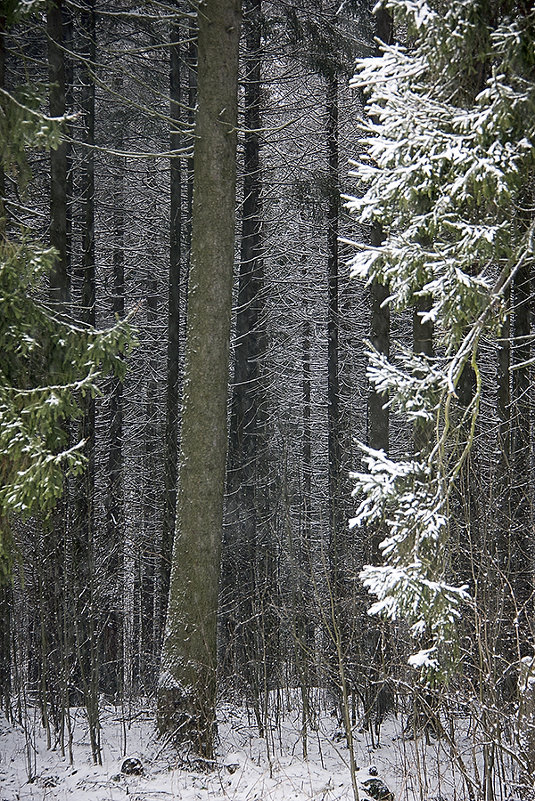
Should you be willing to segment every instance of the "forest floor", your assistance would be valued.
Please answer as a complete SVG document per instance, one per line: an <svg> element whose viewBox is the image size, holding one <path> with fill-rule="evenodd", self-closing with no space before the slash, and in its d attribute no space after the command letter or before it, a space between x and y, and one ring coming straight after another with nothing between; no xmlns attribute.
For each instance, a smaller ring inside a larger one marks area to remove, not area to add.
<svg viewBox="0 0 535 801"><path fill-rule="evenodd" d="M81 709L70 710L73 717L73 761L58 748L48 749L37 711L29 718L25 727L8 725L5 718L0 717L0 801L51 801L56 798L82 801L164 801L175 799L190 801L353 801L347 746L336 719L326 710L307 735L308 755L304 759L300 711L287 703L278 709L277 725L272 725L267 738L260 738L252 717L245 710L223 705L219 717L219 745L216 769L207 773L177 762L176 755L156 736L153 714L149 707L129 710L108 706L102 710L102 766L92 764L85 714ZM455 769L447 743L403 736L401 719L391 716L381 728L381 743L375 747L367 733L355 731L355 752L360 800L369 799L365 784L371 779L382 779L397 801L462 799L466 796L461 778ZM140 759L143 769L142 775L123 775L120 770L126 756ZM467 760L474 744L469 736L464 735Z"/></svg>

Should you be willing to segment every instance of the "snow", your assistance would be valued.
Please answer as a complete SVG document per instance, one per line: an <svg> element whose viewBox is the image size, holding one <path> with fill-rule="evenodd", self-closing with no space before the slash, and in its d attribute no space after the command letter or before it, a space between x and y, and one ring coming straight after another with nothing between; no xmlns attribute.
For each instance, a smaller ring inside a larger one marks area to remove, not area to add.
<svg viewBox="0 0 535 801"><path fill-rule="evenodd" d="M433 648L420 650L417 654L411 655L408 660L409 665L417 669L424 667L431 667L435 669L439 666L435 656L437 648Z"/></svg>
<svg viewBox="0 0 535 801"><path fill-rule="evenodd" d="M282 700L277 727L271 724L267 739L261 739L244 709L226 706L219 711L219 744L216 770L201 773L192 766L179 765L176 754L155 735L153 711L147 707L123 716L120 707L106 706L102 713L103 766L93 766L84 710L73 708L73 765L59 750L46 750L46 736L40 727L37 709L27 720L26 728L10 725L0 716L0 801L51 801L55 799L79 801L119 801L127 797L133 801L176 799L183 801L290 801L352 801L353 797L349 767L349 756L343 735L327 707L317 721L317 726L308 731L308 759L303 759L300 710L287 698ZM465 795L460 778L455 772L446 744L406 738L403 734L403 720L391 716L381 729L381 746L374 748L368 734L356 728L354 734L359 791L362 801L370 801L363 783L377 775L395 795L396 800L438 797L453 797L455 791L460 801ZM145 771L142 776L124 776L119 772L125 756L140 758ZM32 765L33 780L28 782L28 751Z"/></svg>

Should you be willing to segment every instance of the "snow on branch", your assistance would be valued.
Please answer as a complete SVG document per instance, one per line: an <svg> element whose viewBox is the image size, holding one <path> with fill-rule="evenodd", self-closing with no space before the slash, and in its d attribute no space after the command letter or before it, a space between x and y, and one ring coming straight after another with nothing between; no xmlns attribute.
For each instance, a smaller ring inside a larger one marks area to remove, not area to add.
<svg viewBox="0 0 535 801"><path fill-rule="evenodd" d="M385 399L385 406L403 415L408 424L426 425L430 434L428 452L396 461L362 444L364 470L352 474L357 511L350 524L371 527L384 536L380 548L385 564L365 567L360 578L377 600L369 611L393 620L406 619L421 648L409 660L426 675L444 669L446 644L455 642L455 626L469 597L467 586L456 587L448 577L449 499L472 447L481 394L479 346L482 337L497 337L508 312L505 295L520 267L534 258L533 229L521 215L521 199L535 167L535 83L531 69L524 68L526 53L532 52L532 22L528 17L483 19L472 1L453 0L440 15L424 0L388 0L382 3L406 27L411 47L381 45L381 55L359 61L352 85L367 90L370 123L362 126L365 150L351 162L351 175L359 180L360 196L345 198L346 206L361 226L381 227L381 245L359 244L349 264L351 275L368 283L378 282L388 289L387 304L396 310L412 309L424 299L421 322L432 323L438 358L402 351L393 361L367 344L368 380ZM457 389L467 366L475 376L475 393L464 409ZM484 86L471 79L477 58L488 65Z"/></svg>

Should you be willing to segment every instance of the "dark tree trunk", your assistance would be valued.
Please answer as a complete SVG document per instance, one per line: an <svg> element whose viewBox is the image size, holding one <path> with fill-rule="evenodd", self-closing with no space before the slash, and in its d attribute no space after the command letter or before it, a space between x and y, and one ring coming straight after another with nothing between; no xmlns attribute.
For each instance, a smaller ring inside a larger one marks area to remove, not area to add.
<svg viewBox="0 0 535 801"><path fill-rule="evenodd" d="M388 306L384 304L389 294L388 289L375 280L370 287L371 316L370 329L370 340L375 349L386 356L389 356L390 344L390 311ZM374 388L370 386L368 401L368 446L376 450L383 450L388 454L389 446L389 411L383 407L388 399L376 392ZM382 243L382 235L380 230L373 230L371 238L371 244L376 246Z"/></svg>
<svg viewBox="0 0 535 801"><path fill-rule="evenodd" d="M191 16L189 20L188 31L188 41L186 61L187 69L187 121L190 131L194 131L195 117L195 109L197 101L197 71L198 49L197 43L198 35L197 17ZM187 296L191 258L192 217L194 174L194 159L193 154L186 159L186 218L184 222L185 233L186 273L184 280L184 290Z"/></svg>
<svg viewBox="0 0 535 801"><path fill-rule="evenodd" d="M7 21L5 16L0 13L0 89L5 89L5 60L6 56L5 47L5 36L7 29ZM5 175L3 163L0 160L0 237L5 236L6 226L6 216L7 212L5 202Z"/></svg>
<svg viewBox="0 0 535 801"><path fill-rule="evenodd" d="M50 302L56 305L58 311L64 313L70 298L69 259L67 237L67 164L68 146L66 141L62 141L56 149L51 151L50 158L50 242L57 252L57 259L50 278ZM47 17L49 89L49 108L51 117L62 117L66 110L65 95L66 91L65 74L65 65L63 45L63 25L62 0L54 0L48 5Z"/></svg>
<svg viewBox="0 0 535 801"><path fill-rule="evenodd" d="M339 355L339 337L340 329L339 306L339 259L338 248L339 226L339 167L338 130L338 80L336 76L330 76L327 81L327 131L328 171L327 243L328 254L327 267L328 296L327 301L327 336L328 342L327 365L327 405L329 482L331 589L336 600L340 600L343 590L341 586L340 566L343 562L341 536L344 525L344 519L341 498L341 431L340 408Z"/></svg>
<svg viewBox="0 0 535 801"><path fill-rule="evenodd" d="M51 518L44 526L45 532L41 539L38 579L40 590L39 612L41 617L41 650L39 663L40 703L48 739L53 731L57 742L64 754L66 713L69 703L69 678L73 667L72 610L69 603L72 574L69 553L71 546L67 501L63 497L57 504ZM50 152L50 218L49 239L56 252L56 260L50 275L49 302L55 313L62 318L70 318L70 275L68 225L68 196L67 145L64 140L56 149ZM62 117L66 111L66 85L63 4L60 0L55 0L48 5L46 19L48 43L49 110L51 117ZM52 351L47 354L52 371L60 355Z"/></svg>
<svg viewBox="0 0 535 801"><path fill-rule="evenodd" d="M363 632L361 645L364 664L365 725L372 734L377 731L384 713L384 669L389 643L389 631L381 632L374 623L363 622ZM390 308L386 301L390 293L387 287L374 280L370 287L370 342L377 351L388 358L390 351ZM383 451L388 454L390 445L390 428L389 411L384 407L388 398L375 391L372 384L368 388L367 417L367 443L370 448ZM379 546L385 535L385 528L379 523L368 531L363 554L366 560L376 564L382 560ZM393 20L385 8L379 8L375 11L376 37L385 43L391 45L393 38ZM375 223L370 230L370 244L375 247L382 246L384 235L380 223Z"/></svg>
<svg viewBox="0 0 535 801"><path fill-rule="evenodd" d="M8 722L11 718L10 707L11 685L11 615L12 589L7 583L8 577L4 573L4 565L0 563L0 703ZM5 45L6 17L0 14L0 89L4 89L5 77ZM6 229L5 179L3 166L0 162L0 238L4 237ZM8 524L0 514L0 529L7 528Z"/></svg>
<svg viewBox="0 0 535 801"><path fill-rule="evenodd" d="M161 731L169 733L177 743L191 743L199 754L212 760L214 750L217 650L216 633L227 441L227 412L228 366L234 254L238 53L240 21L240 0L206 0L198 15L199 33L198 99L195 132L191 275L189 283L184 402L177 511L177 533L174 543L169 602L158 697L158 720Z"/></svg>
<svg viewBox="0 0 535 801"><path fill-rule="evenodd" d="M106 521L105 519L107 558L106 574L112 590L108 594L108 607L103 632L103 655L102 674L106 690L112 694L120 694L123 690L123 674L124 614L122 596L124 577L124 509L123 486L123 385L121 380L115 377L111 379L109 430L109 445L107 467L107 486L105 503ZM124 245L125 235L124 186L125 157L116 156L113 165L112 212L113 225L112 288L111 310L115 318L124 318L125 303ZM124 122L117 112L115 143L119 152L124 148ZM122 77L115 80L114 90L119 97L123 93Z"/></svg>
<svg viewBox="0 0 535 801"><path fill-rule="evenodd" d="M522 640L530 639L531 613L533 606L533 563L534 553L531 533L533 520L532 506L533 502L531 472L531 398L532 388L530 380L531 330L531 265L526 261L515 276L512 293L513 311L513 335L512 344L511 449L510 466L511 470L510 577L519 614L516 622L522 623Z"/></svg>
<svg viewBox="0 0 535 801"><path fill-rule="evenodd" d="M390 309L385 303L388 296L388 289L375 280L370 287L371 318L370 323L370 341L376 350L388 357L390 348ZM368 401L368 444L372 449L389 451L389 412L383 407L387 399L377 393L374 389L370 386ZM381 8L376 10L376 35L383 42L389 45L392 41L393 31L392 18L386 10ZM383 233L380 225L375 223L370 233L370 242L372 246L380 246L383 241Z"/></svg>
<svg viewBox="0 0 535 801"><path fill-rule="evenodd" d="M158 366L155 346L152 342L149 346L146 388L144 440L143 527L143 546L136 555L136 560L139 564L136 572L140 579L140 585L136 594L141 596L141 660L138 678L143 682L150 692L155 685L157 665L155 650L159 653L162 641L153 642L155 623L158 637L162 634L159 629L157 601L155 597L154 570L158 526L158 522L155 518L161 496L159 483L160 477L158 470L160 456L155 447L161 436L158 424L158 389L157 384ZM159 303L158 282L155 276L150 276L147 281L146 301L148 330L155 330L159 314ZM168 592L168 585L166 591L166 601Z"/></svg>
<svg viewBox="0 0 535 801"><path fill-rule="evenodd" d="M510 466L511 446L510 438L511 434L511 413L510 409L511 399L511 344L510 339L511 333L510 312L510 291L508 290L506 299L507 315L502 326L498 345L497 364L497 409L499 424L498 444L499 458L499 472L502 477L508 472Z"/></svg>
<svg viewBox="0 0 535 801"><path fill-rule="evenodd" d="M424 297L417 298L413 312L413 353L429 357L433 357L433 325L431 321L422 322L422 313L429 311L430 298ZM415 454L422 454L423 457L431 451L434 434L434 425L432 421L417 421L414 425L413 433Z"/></svg>
<svg viewBox="0 0 535 801"><path fill-rule="evenodd" d="M169 589L169 581L176 513L178 455L180 326L180 298L182 230L182 175L181 160L178 156L170 159L170 252L168 298L167 353L166 418L164 466L165 474L165 488L159 600L161 605L158 610L157 631L157 645L161 648ZM180 150L183 138L180 129L182 120L181 101L181 75L180 64L181 58L180 29L178 23L172 23L170 31L170 115L172 127L170 137L170 150Z"/></svg>
<svg viewBox="0 0 535 801"><path fill-rule="evenodd" d="M235 342L235 354L227 466L227 483L225 545L222 577L224 650L226 660L253 691L258 686L257 663L258 618L253 612L258 592L257 557L257 526L256 489L258 481L258 460L262 458L259 419L261 341L263 290L261 168L260 164L261 92L260 72L261 68L261 0L247 0L244 9L245 56L244 171L239 282Z"/></svg>
<svg viewBox="0 0 535 801"><path fill-rule="evenodd" d="M75 626L80 679L88 715L89 733L93 759L97 763L101 763L99 713L99 661L96 641L94 547L95 519L94 510L95 478L95 402L93 398L87 397L82 400L81 438L86 441L85 451L88 461L84 473L76 484L76 512L73 537L73 558L75 574ZM96 288L95 283L95 208L94 201L95 187L94 170L95 114L95 85L93 72L96 61L96 26L94 0L87 0L80 13L83 65L80 78L82 83L81 100L84 148L81 169L81 198L83 210L81 269L81 303L80 314L83 324L95 327Z"/></svg>

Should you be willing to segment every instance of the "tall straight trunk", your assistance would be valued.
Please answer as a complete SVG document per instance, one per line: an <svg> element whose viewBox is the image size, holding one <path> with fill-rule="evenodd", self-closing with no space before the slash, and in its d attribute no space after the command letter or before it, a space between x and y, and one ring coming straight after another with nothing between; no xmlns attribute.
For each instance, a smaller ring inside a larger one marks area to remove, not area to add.
<svg viewBox="0 0 535 801"><path fill-rule="evenodd" d="M342 591L340 585L340 564L343 560L341 549L340 535L344 526L341 502L341 443L339 357L339 260L338 247L339 225L339 159L338 136L338 77L334 75L328 78L326 110L327 115L328 187L327 227L327 246L328 250L327 265L328 298L327 313L327 408L328 430L330 553L332 591L338 601Z"/></svg>
<svg viewBox="0 0 535 801"><path fill-rule="evenodd" d="M233 275L236 181L237 88L240 0L207 0L199 6L198 73L198 99L195 132L191 273L188 290L188 316L184 397L177 511L177 532L174 543L169 602L158 697L158 718L160 729L171 734L177 743L190 742L202 757L213 758L216 692L218 594L227 442L228 365Z"/></svg>
<svg viewBox="0 0 535 801"><path fill-rule="evenodd" d="M386 287L374 280L370 288L371 319L370 324L370 340L373 346L381 353L388 357L390 346L390 309L385 303L389 293ZM370 387L368 399L368 444L372 449L389 451L389 412L384 407L386 399ZM392 19L389 13L383 8L375 10L376 24L376 36L383 42L389 45L392 41L393 31ZM379 247L383 241L383 234L380 224L375 223L370 233L370 245ZM378 557L376 552L371 559Z"/></svg>
<svg viewBox="0 0 535 801"><path fill-rule="evenodd" d="M10 721L12 717L11 712L11 691L12 687L11 683L12 661L11 636L11 615L13 599L13 593L11 585L6 582L4 576L0 585L0 709L4 714L7 720Z"/></svg>
<svg viewBox="0 0 535 801"><path fill-rule="evenodd" d="M2 571L3 565L0 565L0 706L9 721L11 719L10 708L11 684L11 619L12 589L6 582L7 578ZM5 79L5 35L7 24L6 17L0 14L0 89L4 89ZM6 229L5 180L3 165L0 161L0 238L4 237ZM0 515L0 529L7 528L8 524Z"/></svg>
<svg viewBox="0 0 535 801"><path fill-rule="evenodd" d="M514 281L512 291L513 314L512 365L512 387L511 453L510 466L511 472L510 579L519 613L516 622L522 624L522 639L526 641L531 638L531 611L533 607L533 566L534 553L531 534L533 523L533 499L531 457L531 398L532 388L530 380L531 332L531 266L527 262L519 269Z"/></svg>
<svg viewBox="0 0 535 801"><path fill-rule="evenodd" d="M256 630L260 621L253 611L258 591L257 582L257 526L256 489L258 481L258 460L263 454L259 421L261 336L263 293L263 272L261 218L262 214L260 150L261 104L261 0L247 0L244 7L245 58L244 171L238 304L236 319L235 355L227 467L227 491L224 559L222 573L222 589L224 602L229 611L222 610L227 656L239 675L250 685L258 685L258 677L250 673L258 662L255 658Z"/></svg>
<svg viewBox="0 0 535 801"><path fill-rule="evenodd" d="M40 700L43 717L47 722L47 736L51 736L52 726L61 749L64 754L66 713L68 707L69 679L73 666L73 657L69 598L72 575L68 555L70 547L69 516L66 500L62 498L57 504L51 519L46 522L40 553L39 569L41 630L41 651L39 662L41 696ZM56 259L50 275L48 301L58 316L68 318L70 314L70 284L68 198L67 142L63 141L50 152L50 216L49 239L56 252ZM66 83L63 5L62 0L54 0L47 6L46 23L48 42L49 112L51 117L62 117L66 111ZM52 367L57 354L53 352L49 356Z"/></svg>
<svg viewBox="0 0 535 801"><path fill-rule="evenodd" d="M157 645L161 646L169 588L169 579L176 514L178 454L179 400L180 315L181 248L182 228L182 170L180 156L170 158L170 252L168 290L167 351L165 452L164 458L165 488L160 576L160 607L158 611L157 632ZM181 103L181 76L180 63L181 59L180 28L177 22L172 22L170 29L170 113L171 123L170 144L171 150L179 150L183 139L180 129L182 120Z"/></svg>
<svg viewBox="0 0 535 801"><path fill-rule="evenodd" d="M81 76L82 84L81 106L82 106L85 148L83 152L82 173L82 200L84 212L82 239L82 279L81 302L83 320L87 325L95 326L96 287L95 282L95 206L94 202L95 186L95 160L94 155L95 133L95 84L93 72L96 58L96 33L95 0L87 0L81 14L81 25L83 33L83 54L85 61Z"/></svg>
<svg viewBox="0 0 535 801"><path fill-rule="evenodd" d="M390 311L385 302L389 295L388 288L374 280L370 287L371 320L370 325L370 341L376 350L385 355L389 356L390 344ZM368 434L367 439L369 447L378 450L384 450L387 454L389 447L389 411L383 407L387 400L370 386L368 398ZM373 229L370 238L372 246L379 246L383 239L382 233L379 227Z"/></svg>
<svg viewBox="0 0 535 801"><path fill-rule="evenodd" d="M70 296L69 262L67 238L67 156L68 146L66 141L62 141L59 146L50 152L50 242L57 252L57 258L50 279L50 301L57 306L58 311L65 312ZM47 17L49 92L49 109L51 117L62 117L66 112L65 96L66 91L65 76L65 64L63 46L63 0L53 0L48 4Z"/></svg>
<svg viewBox="0 0 535 801"><path fill-rule="evenodd" d="M77 483L77 505L74 526L73 556L75 575L75 623L78 661L87 712L92 756L95 763L101 763L99 716L99 670L98 649L96 644L94 542L95 519L94 510L95 480L95 400L87 396L82 401L81 438L86 441L85 451L88 461L84 472ZM94 172L95 114L95 84L93 72L96 60L96 35L95 0L86 0L80 14L82 42L83 67L81 73L81 100L84 148L81 169L81 196L83 208L82 250L81 267L81 319L88 326L95 326L96 287L95 282L95 206L94 201L95 187Z"/></svg>
<svg viewBox="0 0 535 801"><path fill-rule="evenodd" d="M313 381L312 358L313 327L309 300L305 297L303 304L302 358L303 437L302 442L302 468L303 472L302 493L303 500L302 517L302 551L311 568L312 566L312 478L313 474L312 455L313 420L312 403L312 389ZM310 602L313 595L313 583L307 576L306 568L303 569L306 585L302 589L303 596ZM307 287L306 276L306 257L302 255L302 268L301 273L303 284ZM308 617L309 606L308 603L303 609L303 614ZM309 642L309 658L313 653L313 643ZM310 619L307 625L310 629Z"/></svg>
<svg viewBox="0 0 535 801"><path fill-rule="evenodd" d="M497 357L497 411L499 424L498 439L499 463L499 472L502 477L507 473L510 464L511 446L510 438L511 428L511 414L510 410L511 398L511 325L510 314L511 294L509 289L505 300L507 311L500 333Z"/></svg>
<svg viewBox="0 0 535 801"><path fill-rule="evenodd" d="M124 566L124 509L123 486L123 385L121 380L114 376L111 383L109 441L107 472L108 483L105 502L106 518L107 575L113 589L109 594L109 604L103 639L103 676L108 692L121 693L123 686L123 651L124 621L123 598ZM124 157L118 156L114 160L112 199L113 231L112 274L112 293L111 310L114 316L120 318L124 317L125 305L124 241L125 236L124 175L125 168ZM117 123L116 146L118 151L122 150L124 142L123 122L118 118ZM122 92L122 76L115 80L114 88L119 97Z"/></svg>
<svg viewBox="0 0 535 801"><path fill-rule="evenodd" d="M388 648L388 632L381 633L375 624L368 625L363 620L362 652L366 667L365 672L365 727L373 734L384 715L383 696L384 667ZM390 350L390 308L386 302L390 293L386 286L374 280L370 287L370 342L377 351L388 358ZM388 453L390 444L390 427L389 412L385 405L388 399L376 392L371 383L368 389L367 414L367 443L369 447ZM369 531L364 553L367 561L378 563L382 558L379 546L384 537L385 531L382 524L378 523ZM379 40L390 45L393 39L393 20L385 8L376 8L375 13L376 36ZM384 235L380 223L375 223L370 230L370 245L377 247L382 246Z"/></svg>
<svg viewBox="0 0 535 801"><path fill-rule="evenodd" d="M311 348L312 333L311 328L311 321L307 317L303 324L302 349L303 353L302 380L303 406L303 447L302 451L303 473L303 508L302 512L303 526L303 539L306 546L310 546L312 529L311 522L312 476L312 429L311 425L312 417L311 411L312 383ZM307 307L305 307L305 315L307 312Z"/></svg>
<svg viewBox="0 0 535 801"><path fill-rule="evenodd" d="M195 111L197 100L197 81L198 41L198 33L197 18L191 15L188 26L188 40L186 60L187 70L187 123L190 130L194 131L195 119ZM191 261L192 216L193 198L194 172L194 158L191 154L186 161L186 193L187 197L185 226L185 251L187 255L184 285L184 290L187 294Z"/></svg>
<svg viewBox="0 0 535 801"><path fill-rule="evenodd" d="M413 312L413 353L431 358L433 354L433 323L429 320L422 322L422 314L429 310L430 299L426 296L417 298ZM413 437L415 454L421 454L424 456L430 452L434 433L434 427L432 422L426 421L418 421L414 423Z"/></svg>
<svg viewBox="0 0 535 801"><path fill-rule="evenodd" d="M494 484L494 497L495 511L494 520L495 532L494 541L496 560L496 571L493 575L493 586L489 587L491 603L495 604L496 614L491 618L497 644L497 653L509 663L516 658L514 644L510 640L510 609L512 600L507 585L503 580L504 576L509 574L509 566L511 555L510 543L511 509L511 481L513 473L511 462L511 331L511 292L509 288L505 299L506 307L506 316L501 328L497 352L497 413L498 419L497 452L497 460ZM498 668L498 676L504 673L504 667L501 663ZM503 587L504 592L496 593L497 586ZM515 686L512 692L516 693Z"/></svg>
<svg viewBox="0 0 535 801"><path fill-rule="evenodd" d="M5 60L6 56L5 45L5 35L7 31L7 21L5 16L0 11L0 89L5 89ZM0 160L0 237L5 236L6 226L6 222L5 187L5 174L3 162Z"/></svg>
<svg viewBox="0 0 535 801"><path fill-rule="evenodd" d="M160 497L159 455L154 446L161 436L158 425L158 388L157 384L158 364L155 345L151 342L148 346L147 361L147 375L145 387L145 421L143 443L144 459L143 520L143 546L134 557L140 563L136 575L140 575L140 586L136 594L141 596L141 648L142 662L139 666L139 679L149 688L153 688L157 678L156 665L157 661L155 651L160 649L161 642L152 642L155 619L157 613L154 582L154 560L159 522L155 515ZM148 330L155 330L159 316L159 304L158 279L152 275L147 278L146 301ZM171 555L168 554L169 563Z"/></svg>
<svg viewBox="0 0 535 801"><path fill-rule="evenodd" d="M534 557L531 532L533 513L531 451L531 409L530 358L531 274L528 266L517 273L507 299L508 313L501 330L497 356L497 373L498 455L495 479L494 539L496 567L485 608L488 612L495 644L497 685L504 700L508 702L518 697L517 673L509 668L517 662L519 655L531 654L530 638L532 634Z"/></svg>
<svg viewBox="0 0 535 801"><path fill-rule="evenodd" d="M302 709L301 714L301 721L303 748L303 758L308 758L308 744L307 740L308 728L311 723L310 704L310 690L314 675L315 663L314 643L315 621L311 611L314 607L314 583L311 573L313 568L311 507L312 503L312 374L311 353L312 329L308 299L303 298L302 348L302 407L303 411L302 424L302 503L301 526L296 544L296 552L292 559L295 563L296 577L292 602L293 612L293 630L296 671L300 688ZM306 273L304 265L301 274L304 285L306 285Z"/></svg>

